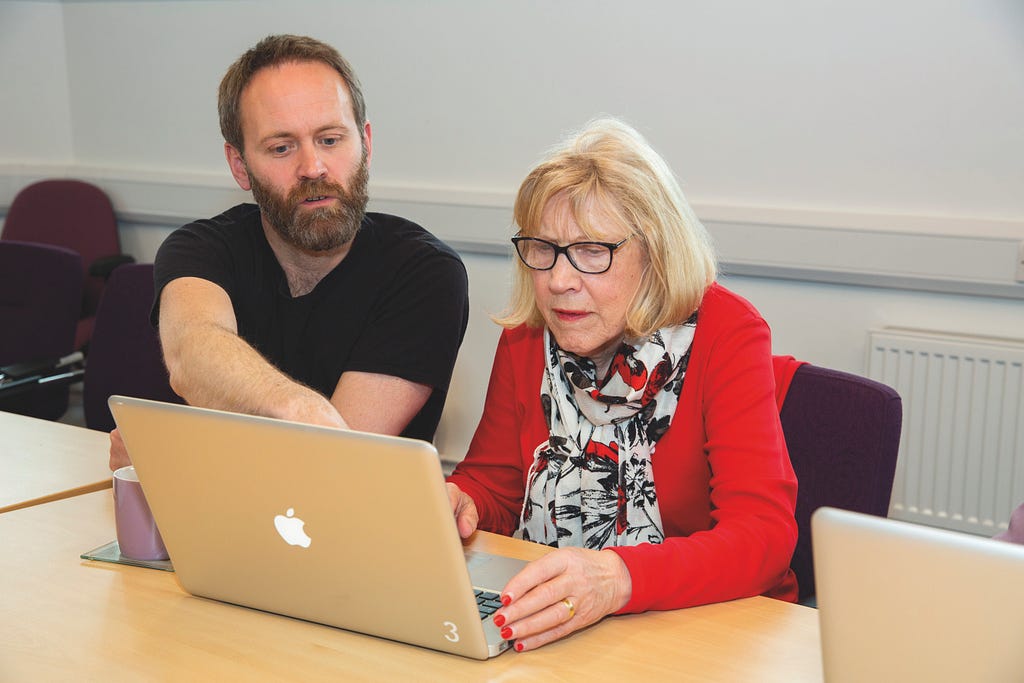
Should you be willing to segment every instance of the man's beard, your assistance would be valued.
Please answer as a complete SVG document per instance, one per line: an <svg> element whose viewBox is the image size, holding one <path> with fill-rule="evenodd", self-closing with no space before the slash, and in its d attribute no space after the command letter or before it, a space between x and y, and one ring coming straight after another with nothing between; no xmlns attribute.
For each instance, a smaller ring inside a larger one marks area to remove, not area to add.
<svg viewBox="0 0 1024 683"><path fill-rule="evenodd" d="M268 186L264 184L252 173L247 171L253 196L261 211L264 218L285 242L304 250L320 252L337 248L350 242L356 234L363 218L368 200L368 169L365 153L359 167L350 179L348 191L339 184L321 179L303 180L284 196L278 195ZM338 198L338 205L310 210L300 207L308 197L329 196Z"/></svg>

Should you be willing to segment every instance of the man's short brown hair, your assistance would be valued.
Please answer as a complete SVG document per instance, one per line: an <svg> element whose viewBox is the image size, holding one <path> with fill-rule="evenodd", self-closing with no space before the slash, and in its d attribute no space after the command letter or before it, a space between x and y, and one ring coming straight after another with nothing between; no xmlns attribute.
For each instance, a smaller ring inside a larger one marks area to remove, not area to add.
<svg viewBox="0 0 1024 683"><path fill-rule="evenodd" d="M365 103L359 82L351 66L335 48L310 37L284 34L268 36L244 53L226 72L220 84L218 98L218 109L221 131L226 142L245 156L240 107L242 93L259 70L291 62L320 62L332 68L339 74L349 90L355 121L362 137L366 118Z"/></svg>

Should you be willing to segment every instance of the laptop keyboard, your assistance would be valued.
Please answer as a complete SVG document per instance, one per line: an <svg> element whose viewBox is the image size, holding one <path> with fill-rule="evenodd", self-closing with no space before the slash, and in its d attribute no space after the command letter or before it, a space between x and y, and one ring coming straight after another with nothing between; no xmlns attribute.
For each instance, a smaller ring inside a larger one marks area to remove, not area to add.
<svg viewBox="0 0 1024 683"><path fill-rule="evenodd" d="M484 620L499 608L501 607L500 597L498 593L481 589L474 588L474 593L476 597L479 612L481 620Z"/></svg>

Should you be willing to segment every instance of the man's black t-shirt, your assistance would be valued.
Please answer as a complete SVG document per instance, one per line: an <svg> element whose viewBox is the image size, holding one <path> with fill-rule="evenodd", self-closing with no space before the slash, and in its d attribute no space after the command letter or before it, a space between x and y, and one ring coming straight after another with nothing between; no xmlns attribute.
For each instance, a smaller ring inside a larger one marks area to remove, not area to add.
<svg viewBox="0 0 1024 683"><path fill-rule="evenodd" d="M345 259L308 294L293 299L284 273L264 235L257 205L241 204L212 219L196 221L173 232L160 247L155 262L156 296L152 316L157 323L160 292L173 278L198 277L222 286L232 302L240 336L284 373L330 398L343 371L357 371L395 376L435 388L427 402L402 434L431 441L439 421L453 367L468 321L468 282L464 265L453 250L418 225L399 217L368 212Z"/></svg>

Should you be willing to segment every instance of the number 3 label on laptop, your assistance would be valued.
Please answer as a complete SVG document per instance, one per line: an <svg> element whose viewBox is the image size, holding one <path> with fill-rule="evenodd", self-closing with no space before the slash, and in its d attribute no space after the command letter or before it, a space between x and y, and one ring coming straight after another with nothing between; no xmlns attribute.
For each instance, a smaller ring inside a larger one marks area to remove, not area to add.
<svg viewBox="0 0 1024 683"><path fill-rule="evenodd" d="M449 621L445 621L443 625L447 631L444 636L444 638L453 643L459 642L460 638L457 625Z"/></svg>

